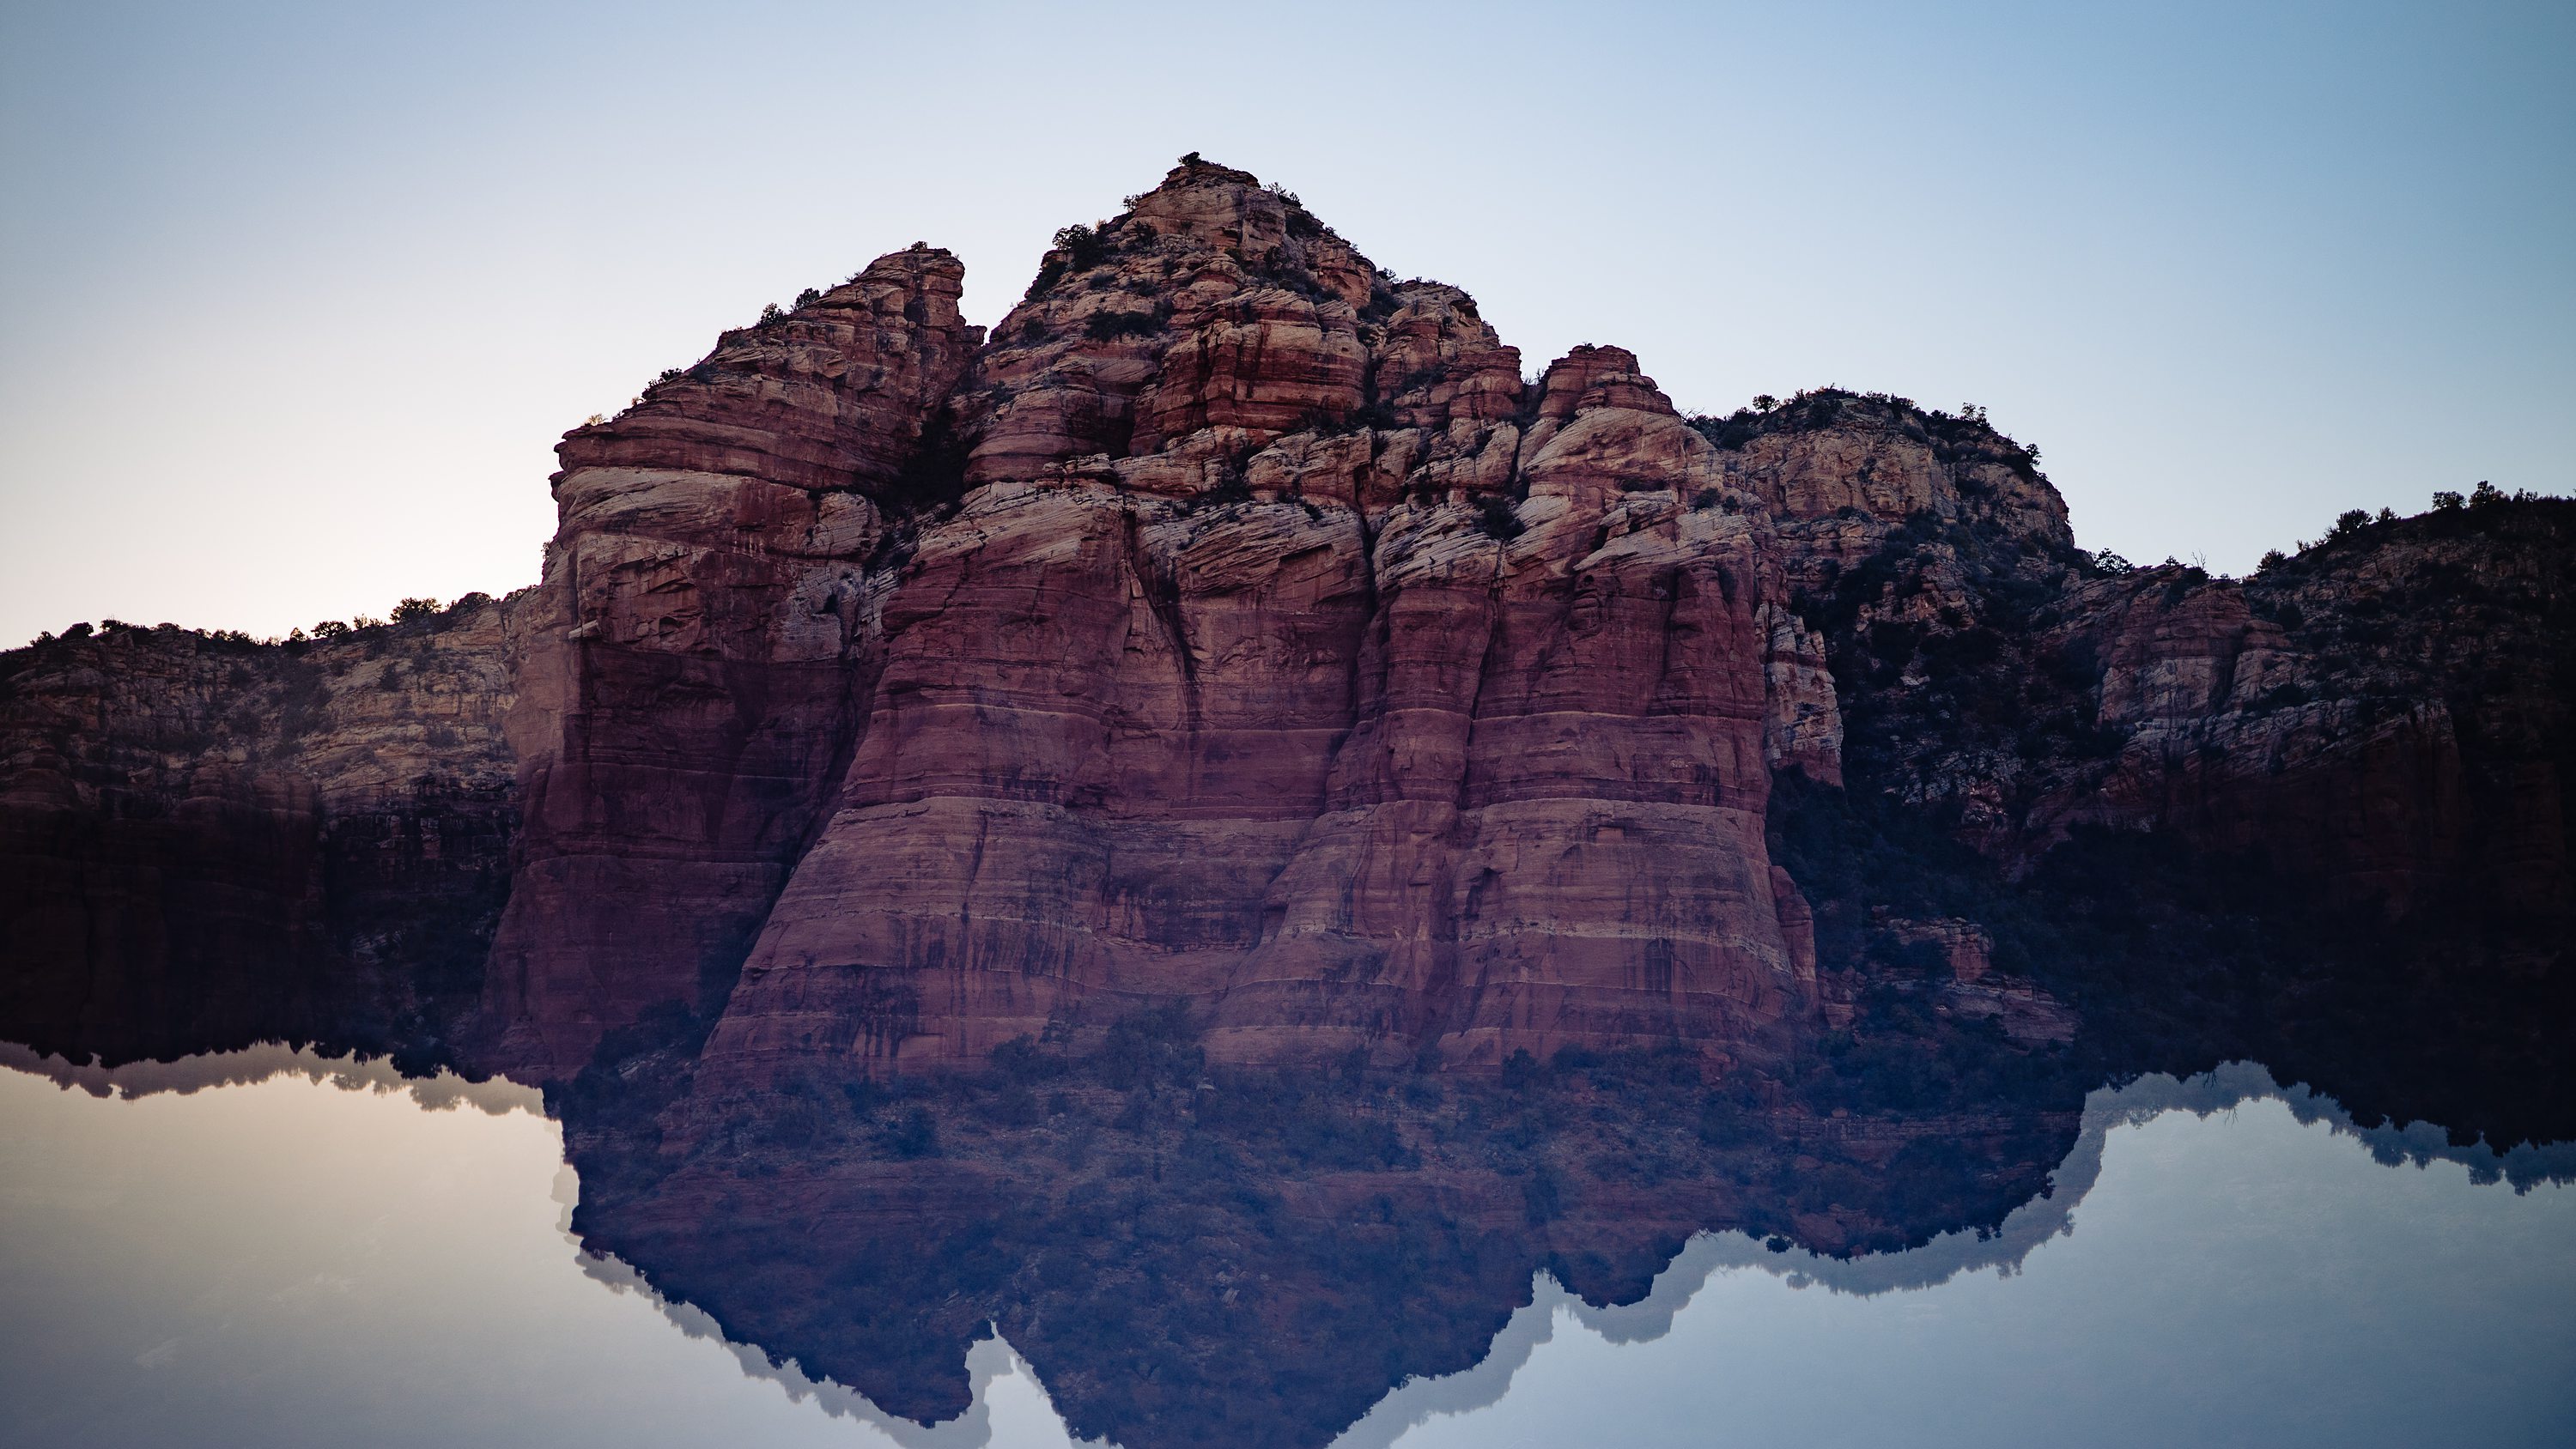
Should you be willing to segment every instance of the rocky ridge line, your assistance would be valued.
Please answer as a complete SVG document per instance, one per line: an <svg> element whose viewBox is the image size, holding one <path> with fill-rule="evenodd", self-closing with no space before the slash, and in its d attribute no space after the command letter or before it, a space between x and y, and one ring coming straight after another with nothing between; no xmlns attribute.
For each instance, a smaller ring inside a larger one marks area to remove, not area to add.
<svg viewBox="0 0 2576 1449"><path fill-rule="evenodd" d="M1063 232L1026 298L987 336L958 317L956 259L918 244L743 330L620 415L566 435L545 577L457 640L471 743L407 776L479 789L480 870L506 853L511 879L472 1004L441 1034L479 1065L554 1077L666 1002L717 1024L709 1078L750 1086L810 1059L885 1071L979 1062L1008 1040L1091 1041L1140 1006L1192 1002L1215 1060L1498 1063L1517 1053L1679 1042L1720 1071L1859 1018L1890 961L1940 955L1959 1009L1995 1011L2035 1042L2075 1029L1975 890L1838 884L1832 860L1783 852L1821 828L1958 847L2010 877L2103 830L2269 860L2283 884L2413 921L2464 891L2512 926L2470 954L2553 980L2570 892L2564 509L2520 502L2371 527L2242 583L2172 568L2117 573L2080 552L2033 454L1971 417L1828 390L1728 418L1684 418L1620 348L1579 347L1532 382L1462 290L1390 278L1286 194L1192 157L1116 219ZM23 1018L53 1030L142 978L247 978L316 916L364 918L367 888L309 887L299 852L363 816L403 834L451 808L379 783L352 794L282 705L302 655L254 649L220 671L155 635L146 659L71 640L13 654L0 685L21 928ZM478 940L497 902L393 851L392 894L482 903L454 914ZM153 755L173 707L246 740ZM174 923L158 945L96 929L145 899ZM120 813L213 821L200 830L106 828ZM395 686L371 705L394 718L432 703ZM284 873L244 895L225 878L256 861Z"/></svg>

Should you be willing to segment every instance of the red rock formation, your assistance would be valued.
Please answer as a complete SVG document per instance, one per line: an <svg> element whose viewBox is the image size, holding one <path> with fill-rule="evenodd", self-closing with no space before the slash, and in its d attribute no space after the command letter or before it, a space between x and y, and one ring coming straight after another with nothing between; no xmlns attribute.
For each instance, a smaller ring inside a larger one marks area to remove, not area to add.
<svg viewBox="0 0 2576 1449"><path fill-rule="evenodd" d="M1378 395L1386 400L1395 421L1409 427L1444 429L1453 420L1481 423L1508 421L1518 416L1522 390L1520 351L1502 344L1464 291L1436 283L1408 282L1394 289L1397 306L1384 322L1373 357Z"/></svg>
<svg viewBox="0 0 2576 1449"><path fill-rule="evenodd" d="M1679 1038L1721 1058L1762 1044L1813 995L1812 951L1792 947L1761 835L1769 764L1786 754L1831 774L1830 688L1807 637L1780 619L1784 593L1748 498L1623 350L1587 347L1552 368L1532 430L1517 425L1518 366L1454 288L1369 292L1366 262L1242 174L1199 165L1056 256L969 386L983 426L962 511L927 526L882 611L886 660L835 814L784 890L708 1052L718 1064L848 1052L901 1063L974 1062L1009 1037L1095 1030L1136 1004L1182 996L1212 1015L1221 1059L1442 1055L1490 1063L1513 1051ZM1336 437L1372 377L1399 428Z"/></svg>
<svg viewBox="0 0 2576 1449"><path fill-rule="evenodd" d="M528 737L531 838L490 995L523 1063L569 1067L601 1030L748 957L708 1054L742 1081L809 1055L895 1066L974 1062L1012 1036L1080 1036L1152 1001L1193 1002L1219 1059L1501 1059L1514 1051L1679 1039L1716 1061L1767 1054L1821 1007L1814 917L1763 839L1771 771L1839 781L1845 732L1828 630L1974 631L2000 577L2048 593L2072 581L2065 508L2023 450L1984 426L1889 399L1814 393L1770 414L1686 423L1623 349L1578 347L1525 396L1517 360L1454 287L1391 283L1293 201L1228 168L1190 162L1112 221L1064 232L1026 298L974 352L922 253L871 269L880 327L742 334L634 416L567 441L565 499L563 631L596 703L568 708L559 665L531 656L528 713L562 738ZM2117 771L2056 776L2044 761L1928 765L1917 798L1959 801L1961 835L2010 859L2085 821L2176 824L2211 842L2311 841L2343 876L2399 891L2453 847L2439 712L2376 724L2388 748L2354 746L2351 700L2325 705L2311 750L2329 776L2224 768L2195 744L2232 694L2299 665L2267 623L2213 600L2168 619L2131 592L2068 595L2107 664L2089 728L2129 739ZM887 491L935 417L966 457L957 503ZM764 479L825 465L852 470L848 489L790 492ZM1851 591L1890 550L1912 549L1904 588ZM1912 665L1894 683L1906 699L1951 687ZM815 379L860 377L856 403ZM2266 756L2299 755L2296 724Z"/></svg>
<svg viewBox="0 0 2576 1449"><path fill-rule="evenodd" d="M1112 220L1068 230L989 341L957 315L957 261L919 245L743 330L616 417L567 435L544 581L492 622L482 707L506 710L524 832L481 990L487 1061L538 1076L577 1070L603 1035L667 1001L723 1011L710 1064L744 1082L808 1056L894 1068L975 1062L1013 1036L1081 1037L1146 1002L1190 1002L1219 1060L1506 1060L1513 1052L1678 1041L1713 1065L1777 1054L1848 987L1850 902L1816 897L1772 859L1765 821L1779 770L1914 813L2017 870L2082 826L2164 830L2215 849L2264 849L2397 915L2474 877L2519 919L2558 920L2570 901L2564 695L2531 622L2564 585L2564 542L2508 551L2482 535L2243 587L2167 570L2109 574L2073 550L2064 506L2024 448L1969 417L1827 390L1728 418L1682 418L1624 349L1579 346L1535 383L1458 288L1392 280L1286 194L1193 158ZM298 941L315 914L415 890L441 805L375 778L351 808L307 797L343 767L303 752L169 761L122 754L166 694L220 714L257 694L135 666L130 679L18 671L0 809L35 882L12 909L61 958L106 897L67 866L126 850L120 812L206 827L131 857L187 856L209 883L192 919L241 919L243 939ZM378 832L387 866L376 886L316 894L302 846L318 819ZM2424 591L2423 578L2475 580L2470 603ZM389 719L425 706L409 682L383 696ZM140 937L103 958L159 961Z"/></svg>
<svg viewBox="0 0 2576 1449"><path fill-rule="evenodd" d="M870 559L885 538L880 507L979 340L956 314L962 269L947 252L918 247L880 259L848 283L775 319L724 336L707 360L653 388L633 411L567 435L555 487L561 522L526 610L528 642L516 659L520 700L510 719L526 822L519 866L488 970L485 999L503 1063L546 1072L579 1066L602 1033L665 999L693 1003L725 988L857 738L878 648Z"/></svg>
<svg viewBox="0 0 2576 1449"><path fill-rule="evenodd" d="M509 705L507 609L479 596L438 617L282 647L170 628L89 630L0 657L0 1023L13 1041L113 1060L180 1049L206 1050L287 1036L382 1049L436 1035L468 1001L504 890L516 814L499 718Z"/></svg>
<svg viewBox="0 0 2576 1449"><path fill-rule="evenodd" d="M609 420L576 428L561 443L557 494L584 473L623 470L746 477L787 489L840 493L890 484L913 452L926 416L954 384L972 338L955 311L964 272L950 253L920 245L880 259L844 283L754 325L725 332L710 355L688 370L674 369L649 387L638 405ZM567 521L583 516L585 504L567 505Z"/></svg>

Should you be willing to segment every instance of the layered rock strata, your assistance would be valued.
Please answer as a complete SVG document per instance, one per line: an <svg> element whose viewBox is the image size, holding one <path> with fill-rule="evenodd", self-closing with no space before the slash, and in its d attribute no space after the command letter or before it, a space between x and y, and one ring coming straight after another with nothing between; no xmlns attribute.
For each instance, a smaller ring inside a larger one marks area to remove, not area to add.
<svg viewBox="0 0 2576 1449"><path fill-rule="evenodd" d="M706 360L657 382L630 411L566 435L554 484L560 520L540 584L525 598L526 641L515 662L521 690L506 720L526 822L508 906L493 945L484 998L498 1062L545 1071L582 1062L601 1035L664 999L711 1007L721 999L856 740L881 653L883 510L978 339L956 313L962 269L948 252L919 247L889 256L787 313L724 335Z"/></svg>
<svg viewBox="0 0 2576 1449"><path fill-rule="evenodd" d="M169 627L90 629L0 659L0 1020L12 1040L84 1059L239 1046L283 1036L430 1053L479 992L484 953L508 886L517 812L512 759L497 724L510 705L513 628L505 605L477 598L436 617L278 648Z"/></svg>
<svg viewBox="0 0 2576 1449"><path fill-rule="evenodd" d="M667 1006L716 1023L706 1081L751 1087L807 1062L880 1073L976 1063L1013 1038L1088 1042L1143 1005L1187 1003L1215 1060L1481 1064L1631 1044L1679 1044L1707 1069L1768 1062L1854 1015L1861 991L1935 922L1996 940L1993 964L1948 971L1959 1011L2032 976L1971 903L1783 854L1784 818L1830 793L1872 826L1962 845L2011 878L2106 830L2269 863L2284 887L2420 924L2460 900L2510 924L2461 949L2530 980L2556 980L2571 889L2565 507L2508 501L2358 529L2246 582L2105 566L2080 553L2034 454L1970 416L1828 390L1725 418L1683 417L1623 349L1581 346L1529 378L1464 291L1385 275L1290 196L1193 158L1112 220L1062 232L1026 296L987 336L958 317L956 259L919 245L739 331L621 414L567 435L543 582L440 629L411 675L371 674L364 641L266 649L127 632L19 651L0 667L0 808L14 855L12 997L25 1021L78 1022L87 995L165 976L217 1000L262 955L328 976L436 957L476 1003L464 1057L541 1078L578 1070L606 1036ZM316 666L349 731L453 704L457 722L358 768L284 701ZM2002 1012L2023 1039L2065 1036L2063 1002ZM375 865L316 866L315 845L373 832ZM434 951L364 920L454 921Z"/></svg>
<svg viewBox="0 0 2576 1449"><path fill-rule="evenodd" d="M1812 1009L1813 971L1762 845L1769 765L1790 756L1834 769L1829 687L1813 642L1782 616L1786 592L1752 496L1619 348L1580 348L1524 398L1517 362L1455 288L1389 285L1340 239L1241 172L1187 165L1124 217L1070 237L960 392L968 493L953 513L924 521L882 608L885 660L836 809L772 911L709 1052L742 1065L848 1051L891 1064L979 1060L1002 1041L1092 1032L1137 1006L1178 996L1203 1004L1220 1060L1433 1056L1492 1064L1513 1051L1681 1038L1724 1060Z"/></svg>

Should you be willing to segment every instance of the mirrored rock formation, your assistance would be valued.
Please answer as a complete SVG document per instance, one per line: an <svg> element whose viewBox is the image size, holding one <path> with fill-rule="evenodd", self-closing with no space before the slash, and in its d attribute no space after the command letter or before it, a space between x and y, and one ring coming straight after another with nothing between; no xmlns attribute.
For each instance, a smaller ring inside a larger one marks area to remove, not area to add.
<svg viewBox="0 0 2576 1449"><path fill-rule="evenodd" d="M0 1039L101 1066L279 1040L545 1085L585 1184L579 1230L727 1332L924 1420L965 1406L967 1346L998 1326L1080 1429L1128 1443L1323 1443L1400 1382L1472 1366L1544 1271L1595 1305L1636 1299L1694 1235L1726 1228L1837 1256L1995 1229L2046 1189L2102 1084L2252 1058L2376 1121L2423 1122L2502 1146L2569 1136L2576 791L2576 503L2487 494L2410 519L2361 520L2244 580L2084 553L2034 451L1966 412L1826 388L1722 417L1681 413L1626 350L1587 344L1530 376L1461 289L1386 275L1290 195L1193 155L1111 219L1064 229L1022 301L988 331L963 322L957 259L919 244L774 311L564 440L543 579L523 592L281 643L110 623L0 656Z"/></svg>

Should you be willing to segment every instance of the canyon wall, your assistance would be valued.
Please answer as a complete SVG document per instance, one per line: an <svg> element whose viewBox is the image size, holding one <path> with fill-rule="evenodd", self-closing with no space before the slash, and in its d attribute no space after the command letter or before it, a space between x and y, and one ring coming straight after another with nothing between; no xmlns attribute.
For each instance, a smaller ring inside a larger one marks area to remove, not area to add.
<svg viewBox="0 0 2576 1449"><path fill-rule="evenodd" d="M1784 753L1833 769L1829 682L1804 656L1755 498L1618 348L1580 348L1524 397L1518 363L1455 288L1392 284L1295 204L1224 168L1195 164L1049 258L1039 287L1001 323L954 405L969 449L957 503L922 519L881 611L885 658L835 810L771 912L708 1053L755 1075L801 1055L854 1053L892 1065L980 1061L1000 1042L1094 1034L1137 1007L1180 996L1209 1013L1217 1060L1435 1057L1493 1064L1514 1051L1681 1039L1722 1062L1813 1011L1813 971L1761 838L1770 765Z"/></svg>
<svg viewBox="0 0 2576 1449"><path fill-rule="evenodd" d="M2500 927L2475 949L2531 979L2557 979L2572 889L2566 505L2508 501L2360 528L2241 582L2174 566L2124 572L2081 553L2034 453L1967 415L1827 389L1724 418L1682 416L1627 351L1590 344L1530 370L1457 287L1388 276L1286 193L1192 157L1114 219L1062 232L1024 299L987 334L959 318L957 260L920 244L738 330L620 413L566 435L543 581L512 599L338 640L268 647L163 629L52 640L0 660L0 822L11 1032L72 1038L121 992L182 992L250 1032L287 1017L430 1012L451 1052L477 1066L557 1079L657 1010L712 1020L705 1081L750 1089L816 1062L879 1074L981 1062L1013 1038L1089 1044L1140 1007L1187 1002L1215 1060L1481 1064L1635 1044L1678 1045L1707 1069L1769 1064L1852 1015L1873 963L1948 941L1958 1010L1994 1006L2035 1040L2072 1030L1971 908L1874 882L1818 896L1781 853L1782 810L1819 792L2019 876L2106 830L2271 862L2285 887L2403 922L2472 898Z"/></svg>
<svg viewBox="0 0 2576 1449"><path fill-rule="evenodd" d="M554 487L560 522L526 612L517 697L507 716L525 822L508 908L495 939L483 999L497 1063L547 1072L584 1062L601 1035L664 999L710 1007L721 998L858 737L884 643L874 617L883 600L870 566L888 539L878 499L897 482L978 338L956 313L962 270L949 253L922 247L887 257L789 313L725 335L703 362L664 376L629 411L566 435Z"/></svg>
<svg viewBox="0 0 2576 1449"><path fill-rule="evenodd" d="M494 921L506 896L518 816L513 761L498 724L512 703L510 607L478 596L436 616L281 647L163 627L89 629L0 658L0 1022L13 1040L82 1059L94 1052L113 1059L290 1038L432 1054L475 1000Z"/></svg>

